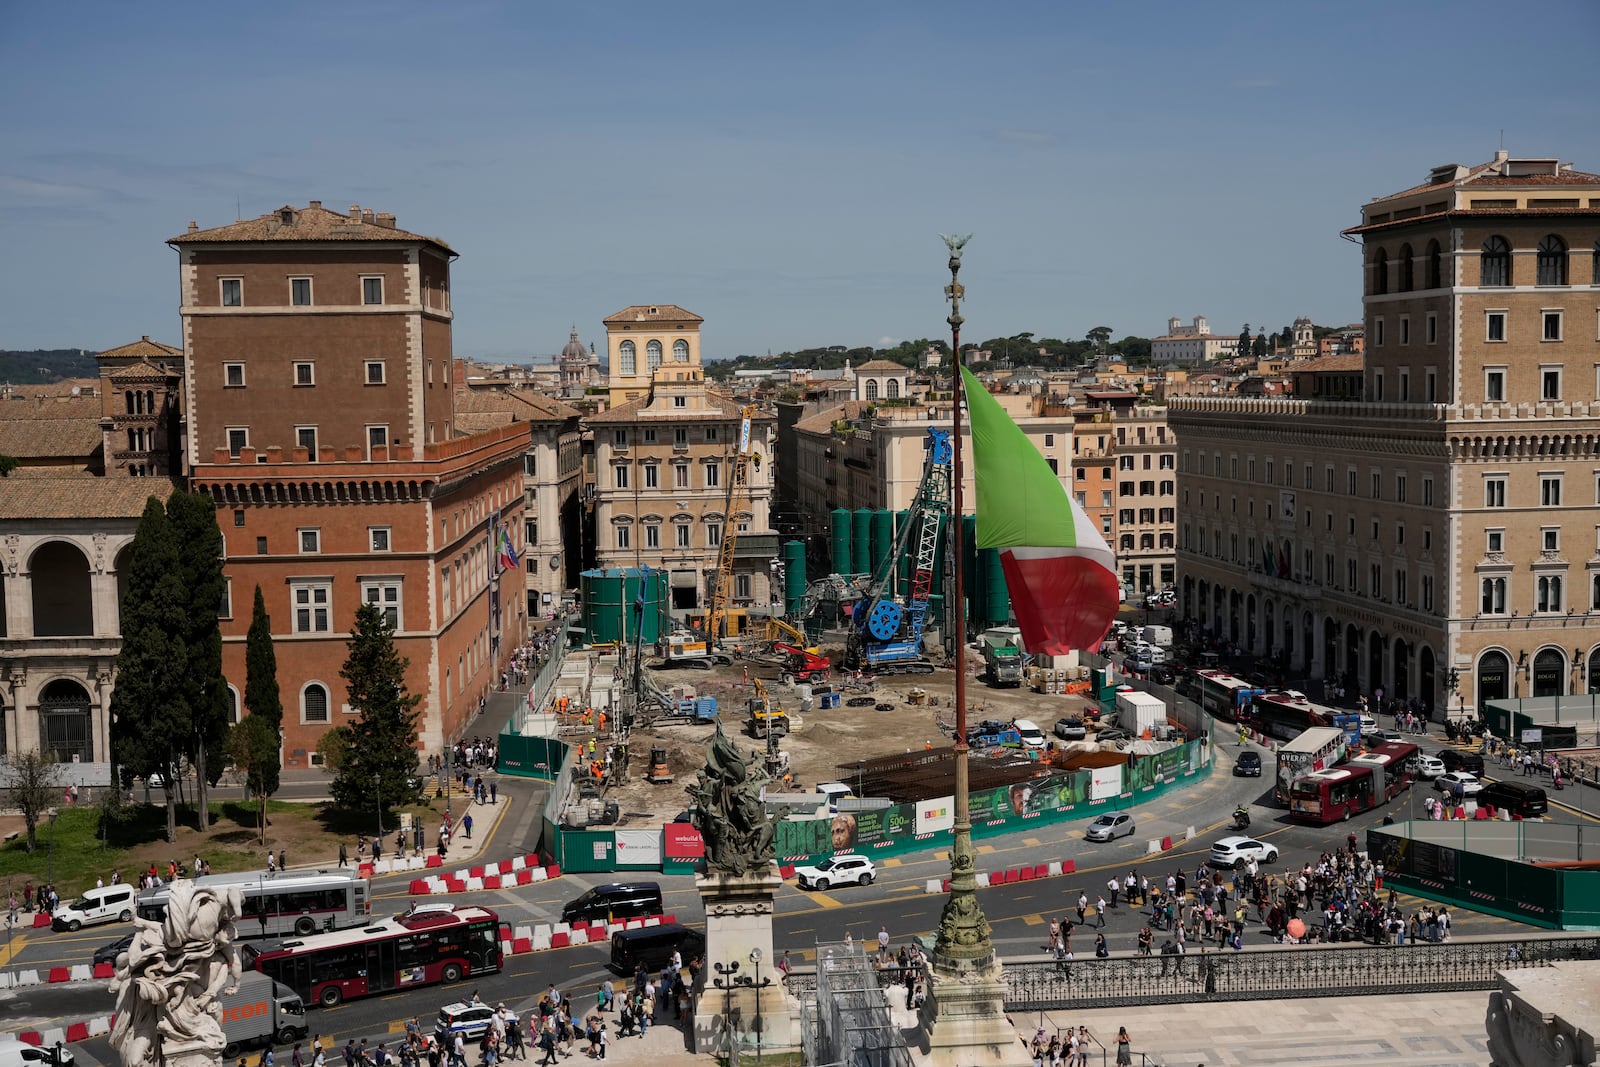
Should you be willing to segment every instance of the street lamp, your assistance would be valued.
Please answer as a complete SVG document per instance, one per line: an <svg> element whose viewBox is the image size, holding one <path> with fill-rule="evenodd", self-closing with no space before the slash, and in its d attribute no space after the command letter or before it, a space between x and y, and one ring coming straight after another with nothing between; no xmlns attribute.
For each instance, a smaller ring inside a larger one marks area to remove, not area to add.
<svg viewBox="0 0 1600 1067"><path fill-rule="evenodd" d="M754 981L750 984L756 991L756 1001L754 1027L756 1038L757 1065L761 1063L763 1022L761 1004L761 992L773 983L770 977L762 978L760 969L762 954L760 948L753 948L750 953L749 958L754 968Z"/></svg>
<svg viewBox="0 0 1600 1067"><path fill-rule="evenodd" d="M713 967L718 976L713 981L713 985L724 992L724 1008L723 1021L727 1052L728 1067L737 1067L738 1059L738 1048L733 1036L731 1013L731 996L733 988L740 984L736 976L739 969L739 961L735 960L725 965L720 962L713 963Z"/></svg>
<svg viewBox="0 0 1600 1067"><path fill-rule="evenodd" d="M52 889L54 884L53 851L54 827L58 814L58 810L53 808L49 813L50 833L48 860L49 872L48 881Z"/></svg>

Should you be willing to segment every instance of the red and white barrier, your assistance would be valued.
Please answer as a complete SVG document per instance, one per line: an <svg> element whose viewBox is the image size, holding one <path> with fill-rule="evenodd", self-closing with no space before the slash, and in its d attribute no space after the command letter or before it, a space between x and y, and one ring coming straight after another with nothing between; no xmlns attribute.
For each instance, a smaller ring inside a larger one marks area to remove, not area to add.
<svg viewBox="0 0 1600 1067"><path fill-rule="evenodd" d="M449 874L434 874L411 880L409 892L413 895L434 895L511 888L549 880L560 877L561 873L559 866L553 864L541 866L537 855L526 855L492 864L461 869Z"/></svg>
<svg viewBox="0 0 1600 1067"><path fill-rule="evenodd" d="M975 877L978 888L987 888L1000 885L1062 876L1076 873L1075 860L1060 860L1038 865L1026 865L1019 868L993 872L978 872ZM925 894L932 895L948 892L950 879L928 879L925 884Z"/></svg>
<svg viewBox="0 0 1600 1067"><path fill-rule="evenodd" d="M24 1043L38 1047L53 1047L57 1042L74 1043L93 1037L108 1034L115 1019L115 1014L67 1024L63 1027L54 1027L43 1030L26 1030L18 1032L13 1036Z"/></svg>
<svg viewBox="0 0 1600 1067"><path fill-rule="evenodd" d="M114 966L108 962L94 965L84 964L48 968L42 972L36 968L11 972L0 972L0 989L17 988L36 985L110 979L114 973Z"/></svg>

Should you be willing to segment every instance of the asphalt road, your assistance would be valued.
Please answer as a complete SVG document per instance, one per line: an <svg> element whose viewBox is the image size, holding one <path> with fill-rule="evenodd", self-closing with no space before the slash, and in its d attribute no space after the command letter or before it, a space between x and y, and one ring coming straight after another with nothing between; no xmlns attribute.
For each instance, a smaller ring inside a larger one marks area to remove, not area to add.
<svg viewBox="0 0 1600 1067"><path fill-rule="evenodd" d="M1395 804L1346 823L1320 829L1292 823L1270 800L1271 758L1263 778L1235 778L1229 773L1237 746L1223 742L1216 774L1193 788L1134 808L1138 833L1111 843L1085 843L1080 832L1088 820L978 842L980 871L1072 858L1079 868L1073 876L996 886L979 892L1000 955L1014 957L1044 952L1049 918L1071 914L1081 891L1093 901L1110 877L1136 869L1156 880L1180 868L1192 873L1208 856L1210 842L1226 834L1232 811L1240 801L1252 805L1254 835L1275 844L1282 854L1276 870L1292 869L1344 844L1347 832L1359 834L1392 813L1398 820L1419 812L1428 787L1421 783ZM774 945L801 963L814 958L815 944L843 939L872 940L885 928L896 946L935 929L945 897L925 892L926 884L947 874L948 854L942 851L881 860L874 885L809 894L787 884L776 899ZM414 1014L430 1029L439 1006L477 991L486 1002L504 1003L522 1013L532 1010L545 987L553 982L587 1008L599 983L616 977L607 969L608 946L598 944L509 957L502 973L451 989L432 987L347 1003L333 1009L311 1008L310 1026L335 1048L351 1037L391 1041ZM81 983L73 986L16 991L16 1000L0 1000L1 1027L6 1031L96 1016L111 1010L105 983ZM563 903L607 876L569 875L554 882L474 895L512 925L555 920ZM58 966L87 961L93 948L117 938L125 930L114 925L72 934L28 931L9 968ZM691 877L659 877L667 909L692 925L704 920ZM1132 950L1143 916L1121 905L1109 910L1105 933L1113 951ZM1458 910L1452 926L1457 935L1506 933L1528 927L1496 917ZM407 877L375 880L374 910L403 910L407 904ZM75 1046L87 1067L116 1060L103 1038ZM1074 938L1074 950L1087 955L1097 930L1092 925ZM1149 841L1172 836L1175 847L1162 855L1148 856ZM487 855L511 854L529 843L498 840ZM1575 822L1579 812L1554 807L1552 819ZM1575 801L1574 789L1551 795L1558 805ZM1266 934L1252 922L1247 936L1264 942Z"/></svg>

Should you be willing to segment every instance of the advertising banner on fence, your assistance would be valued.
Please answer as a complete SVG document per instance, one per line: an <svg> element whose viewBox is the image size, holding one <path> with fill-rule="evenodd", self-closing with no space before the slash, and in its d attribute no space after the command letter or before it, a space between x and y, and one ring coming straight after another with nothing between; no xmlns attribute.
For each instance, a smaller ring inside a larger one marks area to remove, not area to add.
<svg viewBox="0 0 1600 1067"><path fill-rule="evenodd" d="M672 858L697 858L704 855L704 842L698 830L688 823L670 823L665 825L662 831L662 846L665 856Z"/></svg>
<svg viewBox="0 0 1600 1067"><path fill-rule="evenodd" d="M625 830L619 829L615 831L616 862L620 865L659 867L662 861L662 834L655 830Z"/></svg>
<svg viewBox="0 0 1600 1067"><path fill-rule="evenodd" d="M950 832L954 827L954 797L951 795L918 802L915 806L915 818L914 833L919 836L934 833Z"/></svg>
<svg viewBox="0 0 1600 1067"><path fill-rule="evenodd" d="M1122 791L1123 765L1092 768L1090 772L1090 800L1098 801L1118 796Z"/></svg>

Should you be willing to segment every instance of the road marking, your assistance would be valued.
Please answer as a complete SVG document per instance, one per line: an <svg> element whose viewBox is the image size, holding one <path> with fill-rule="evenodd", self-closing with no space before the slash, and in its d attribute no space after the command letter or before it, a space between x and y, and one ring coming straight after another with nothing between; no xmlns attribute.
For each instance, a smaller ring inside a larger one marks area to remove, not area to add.
<svg viewBox="0 0 1600 1067"><path fill-rule="evenodd" d="M1022 844L1033 847L1039 847L1044 843L1039 839L1034 837L1022 838Z"/></svg>
<svg viewBox="0 0 1600 1067"><path fill-rule="evenodd" d="M396 1033L403 1032L406 1028L406 1020L396 1020L388 1022L387 1027L387 1033Z"/></svg>
<svg viewBox="0 0 1600 1067"><path fill-rule="evenodd" d="M27 946L29 942L29 936L25 933L11 935L4 946L0 946L0 966L5 966L10 964L15 954Z"/></svg>
<svg viewBox="0 0 1600 1067"><path fill-rule="evenodd" d="M1040 915L1036 913L1034 914L1026 914L1021 916L1021 920L1025 925L1032 926L1043 926L1046 920Z"/></svg>
<svg viewBox="0 0 1600 1067"><path fill-rule="evenodd" d="M996 846L984 844L977 846L976 851L979 854L983 854L985 855L992 854L998 851Z"/></svg>
<svg viewBox="0 0 1600 1067"><path fill-rule="evenodd" d="M901 866L904 862L901 858L890 857L880 861L880 865L885 868L892 868Z"/></svg>
<svg viewBox="0 0 1600 1067"><path fill-rule="evenodd" d="M817 907L827 909L835 909L842 908L846 906L842 901L837 900L826 894L814 894L807 898L807 899L813 902Z"/></svg>

